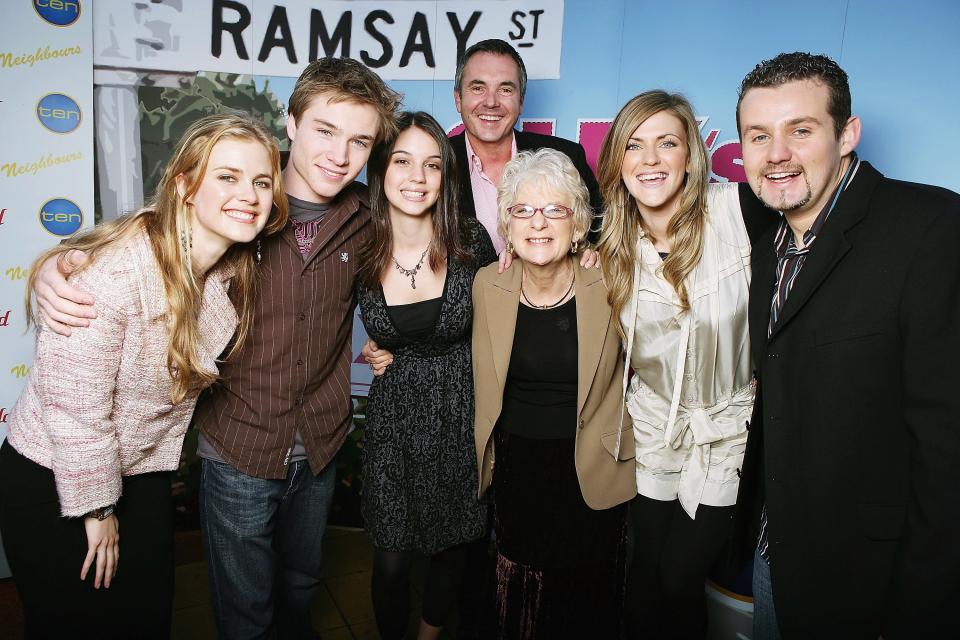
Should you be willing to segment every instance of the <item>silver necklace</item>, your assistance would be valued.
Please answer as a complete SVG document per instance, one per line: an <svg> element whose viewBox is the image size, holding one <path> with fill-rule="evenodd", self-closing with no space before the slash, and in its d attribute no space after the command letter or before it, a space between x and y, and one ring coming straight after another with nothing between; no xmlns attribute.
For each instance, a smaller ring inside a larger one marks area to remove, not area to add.
<svg viewBox="0 0 960 640"><path fill-rule="evenodd" d="M575 281L575 273L574 273L568 288L561 298L554 303L541 305L533 303L524 292L521 281L521 295L528 305L537 309L543 310L555 308L561 304L570 294L573 289Z"/></svg>
<svg viewBox="0 0 960 640"><path fill-rule="evenodd" d="M412 289L416 289L415 277L423 265L425 257L429 249L429 245L425 249L416 265L411 269L407 269L400 265L396 258L392 256L393 262L397 270L405 276L410 278Z"/></svg>

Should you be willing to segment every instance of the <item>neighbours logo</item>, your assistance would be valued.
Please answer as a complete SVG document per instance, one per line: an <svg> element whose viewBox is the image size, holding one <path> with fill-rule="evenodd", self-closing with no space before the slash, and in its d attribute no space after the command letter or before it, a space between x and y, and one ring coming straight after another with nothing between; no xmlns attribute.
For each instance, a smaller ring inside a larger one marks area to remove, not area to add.
<svg viewBox="0 0 960 640"><path fill-rule="evenodd" d="M80 0L33 0L33 5L35 10L40 17L47 22L55 26L70 26L79 18L81 11Z"/></svg>
<svg viewBox="0 0 960 640"><path fill-rule="evenodd" d="M61 134L69 133L75 130L80 124L82 117L79 105L71 97L58 93L51 93L41 98L37 105L36 112L39 120L48 130Z"/></svg>
<svg viewBox="0 0 960 640"><path fill-rule="evenodd" d="M48 201L40 208L39 219L43 227L52 234L65 237L73 234L82 226L83 216L81 209L72 201L62 198L56 198Z"/></svg>

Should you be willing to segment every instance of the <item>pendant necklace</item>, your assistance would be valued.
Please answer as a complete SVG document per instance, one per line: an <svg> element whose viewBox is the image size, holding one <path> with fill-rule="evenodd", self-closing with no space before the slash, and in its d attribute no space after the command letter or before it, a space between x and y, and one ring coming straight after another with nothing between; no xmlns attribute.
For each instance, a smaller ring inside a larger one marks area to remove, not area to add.
<svg viewBox="0 0 960 640"><path fill-rule="evenodd" d="M575 272L573 277L572 277L570 285L561 298L554 303L541 305L533 303L524 292L521 281L521 295L528 305L536 309L545 310L554 308L560 305L570 294L573 289L575 281Z"/></svg>
<svg viewBox="0 0 960 640"><path fill-rule="evenodd" d="M424 250L417 264L411 269L407 269L400 265L396 258L392 256L393 262L397 270L405 276L410 278L412 289L416 289L415 277L423 265L425 257L429 249L429 245Z"/></svg>

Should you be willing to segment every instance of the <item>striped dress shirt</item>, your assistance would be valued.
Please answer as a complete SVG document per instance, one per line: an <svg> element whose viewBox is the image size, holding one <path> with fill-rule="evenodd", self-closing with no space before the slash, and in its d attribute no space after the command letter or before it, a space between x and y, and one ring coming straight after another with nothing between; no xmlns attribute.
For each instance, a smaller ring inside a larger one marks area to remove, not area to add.
<svg viewBox="0 0 960 640"><path fill-rule="evenodd" d="M342 191L325 214L307 259L301 255L292 223L280 233L263 240L260 281L252 331L242 350L220 366L221 380L200 398L193 421L221 458L244 474L266 479L286 478L297 430L303 439L311 469L317 474L335 457L351 425L350 373L354 300L353 285L359 250L371 233L366 187L357 182Z"/></svg>
<svg viewBox="0 0 960 640"><path fill-rule="evenodd" d="M771 308L767 334L769 338L773 331L795 282L816 240L840 196L855 174L860 162L854 153L850 165L842 177L828 202L820 212L811 227L804 233L802 249L796 245L795 238L785 217L782 219L774 239L775 252L777 257L776 278L771 304ZM761 557L769 561L768 521L765 505L761 513L758 547Z"/></svg>

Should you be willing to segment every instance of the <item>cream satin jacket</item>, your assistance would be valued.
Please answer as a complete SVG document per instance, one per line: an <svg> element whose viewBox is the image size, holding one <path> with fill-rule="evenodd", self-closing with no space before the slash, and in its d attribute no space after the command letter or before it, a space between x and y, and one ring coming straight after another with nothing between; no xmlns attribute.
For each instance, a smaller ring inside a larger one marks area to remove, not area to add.
<svg viewBox="0 0 960 640"><path fill-rule="evenodd" d="M727 506L735 504L753 399L747 311L750 276L750 242L740 211L737 184L710 184L708 194L709 207L701 260L685 281L691 307L688 313L680 312L679 299L673 287L657 272L662 261L650 240L641 233L634 275L634 295L621 316L634 375L625 393L626 408L633 420L638 493L657 500L678 499L687 514L694 518L698 505Z"/></svg>

